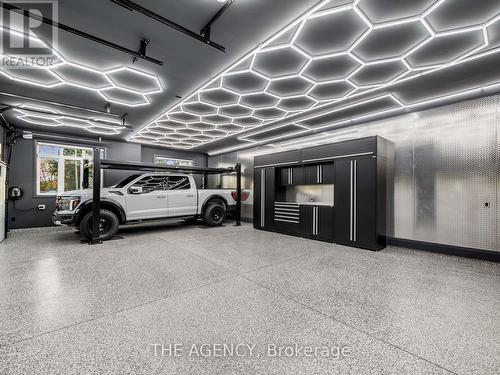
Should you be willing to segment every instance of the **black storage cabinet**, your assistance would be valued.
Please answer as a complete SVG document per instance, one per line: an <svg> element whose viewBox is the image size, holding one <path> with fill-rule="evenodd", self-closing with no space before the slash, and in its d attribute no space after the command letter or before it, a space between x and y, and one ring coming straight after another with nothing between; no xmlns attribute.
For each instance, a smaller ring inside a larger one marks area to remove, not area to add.
<svg viewBox="0 0 500 375"><path fill-rule="evenodd" d="M276 182L276 167L267 167L263 168L254 168L254 191L253 220L254 228L258 229L273 230L275 229L274 214L275 188Z"/></svg>
<svg viewBox="0 0 500 375"><path fill-rule="evenodd" d="M349 198L338 200L335 209L335 238L337 243L366 248L371 249L379 249L385 247L385 242L377 243L384 236L378 236L377 231L377 162L375 156L365 156L340 160L335 163L335 184L337 196Z"/></svg>
<svg viewBox="0 0 500 375"><path fill-rule="evenodd" d="M391 142L383 138L376 136L286 152L255 157L254 194L254 227L319 240L332 242L365 249L380 250L386 246L386 237L393 232L394 215L393 210L393 187L394 147ZM282 203L283 197L281 193L277 196L287 185L315 185L319 184L334 184L334 207L325 206L299 205L298 223L276 222L274 214L276 196Z"/></svg>
<svg viewBox="0 0 500 375"><path fill-rule="evenodd" d="M300 208L300 235L304 237L329 242L334 242L334 212L333 207L325 206L301 205Z"/></svg>

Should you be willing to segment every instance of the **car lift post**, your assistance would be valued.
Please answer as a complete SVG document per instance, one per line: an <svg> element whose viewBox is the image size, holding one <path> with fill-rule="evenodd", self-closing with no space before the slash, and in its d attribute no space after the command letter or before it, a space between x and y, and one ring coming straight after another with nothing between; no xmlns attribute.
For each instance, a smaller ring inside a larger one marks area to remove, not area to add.
<svg viewBox="0 0 500 375"><path fill-rule="evenodd" d="M92 231L92 237L88 244L101 244L100 235L100 202L101 170L101 147L94 147L93 150L93 198L92 205L93 209L92 224L93 222Z"/></svg>
<svg viewBox="0 0 500 375"><path fill-rule="evenodd" d="M241 200L242 196L241 181L241 163L237 163L235 167L237 176L237 180L236 193L237 197L236 204L236 222L235 226L241 226Z"/></svg>

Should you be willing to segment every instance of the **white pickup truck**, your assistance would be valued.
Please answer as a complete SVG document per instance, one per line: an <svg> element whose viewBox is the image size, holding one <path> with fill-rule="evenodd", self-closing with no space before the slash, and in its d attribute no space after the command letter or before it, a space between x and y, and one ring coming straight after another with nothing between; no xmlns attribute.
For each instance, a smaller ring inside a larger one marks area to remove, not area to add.
<svg viewBox="0 0 500 375"><path fill-rule="evenodd" d="M107 240L113 237L121 224L168 218L181 218L189 220L203 219L205 223L211 226L217 226L223 224L227 213L235 208L236 203L236 191L221 189L197 189L194 179L191 175L167 173L143 173L131 175L112 187L101 189L100 231L102 240ZM92 231L92 189L63 192L56 197L56 210L53 216L53 222L57 225L71 225L77 227L84 236L90 239Z"/></svg>

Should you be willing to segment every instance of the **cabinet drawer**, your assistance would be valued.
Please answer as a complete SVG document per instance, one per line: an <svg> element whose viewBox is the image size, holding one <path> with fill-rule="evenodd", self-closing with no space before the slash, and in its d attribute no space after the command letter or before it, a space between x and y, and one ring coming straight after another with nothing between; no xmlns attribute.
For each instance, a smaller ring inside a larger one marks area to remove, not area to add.
<svg viewBox="0 0 500 375"><path fill-rule="evenodd" d="M285 203L275 202L274 207L274 221L279 222L295 224L300 224L300 216L299 205L291 203Z"/></svg>

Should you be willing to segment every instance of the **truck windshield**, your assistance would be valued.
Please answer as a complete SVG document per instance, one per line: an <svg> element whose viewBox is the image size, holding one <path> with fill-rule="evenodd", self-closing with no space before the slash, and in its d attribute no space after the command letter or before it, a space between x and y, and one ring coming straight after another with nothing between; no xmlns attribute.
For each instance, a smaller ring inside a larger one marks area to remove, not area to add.
<svg viewBox="0 0 500 375"><path fill-rule="evenodd" d="M131 182L137 178L141 176L141 174L135 174L126 178L117 184L112 187L118 188L122 188L124 187Z"/></svg>

